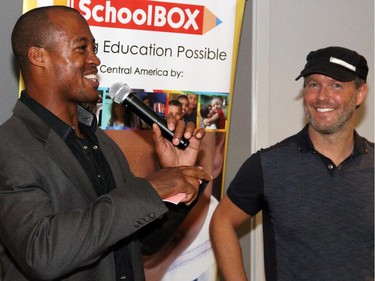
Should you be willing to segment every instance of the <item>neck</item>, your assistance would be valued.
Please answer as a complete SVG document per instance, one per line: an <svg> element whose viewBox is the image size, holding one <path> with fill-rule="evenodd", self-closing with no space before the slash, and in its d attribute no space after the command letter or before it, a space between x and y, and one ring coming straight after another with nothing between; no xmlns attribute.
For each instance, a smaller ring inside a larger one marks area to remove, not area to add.
<svg viewBox="0 0 375 281"><path fill-rule="evenodd" d="M36 101L55 115L60 119L70 126L75 127L75 132L77 136L81 136L79 128L77 104L72 102L68 103L63 100L59 99L55 96L54 98L49 98L50 95L43 95L33 94L33 91L27 91L28 95L29 95Z"/></svg>
<svg viewBox="0 0 375 281"><path fill-rule="evenodd" d="M314 129L311 125L309 125L308 132L315 149L320 153L332 160L337 167L341 163L348 157L352 154L354 147L354 127L349 128L332 134L324 134L320 133Z"/></svg>

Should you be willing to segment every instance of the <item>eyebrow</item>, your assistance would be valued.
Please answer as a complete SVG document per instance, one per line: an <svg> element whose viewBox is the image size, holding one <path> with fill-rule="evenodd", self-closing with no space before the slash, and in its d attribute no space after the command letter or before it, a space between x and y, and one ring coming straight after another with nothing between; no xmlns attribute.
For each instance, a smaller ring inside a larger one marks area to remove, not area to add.
<svg viewBox="0 0 375 281"><path fill-rule="evenodd" d="M85 43L90 42L87 37L85 37L81 36L83 37L79 37L73 40L72 43L74 44L78 43L85 42ZM92 43L95 44L95 39L94 40L93 38Z"/></svg>

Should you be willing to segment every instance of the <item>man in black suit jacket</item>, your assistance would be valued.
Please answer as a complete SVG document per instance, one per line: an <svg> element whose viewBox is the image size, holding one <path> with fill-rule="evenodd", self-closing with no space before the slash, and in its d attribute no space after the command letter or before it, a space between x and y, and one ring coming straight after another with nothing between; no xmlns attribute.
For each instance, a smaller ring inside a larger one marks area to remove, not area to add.
<svg viewBox="0 0 375 281"><path fill-rule="evenodd" d="M160 128L155 124L153 138L161 170L144 179L133 175L123 154L116 144L97 126L95 116L84 109L80 104L95 103L98 98L97 66L101 63L95 52L95 42L86 20L75 10L61 5L34 9L19 17L12 34L12 47L24 78L25 88L15 106L12 117L0 127L0 280L74 280L79 281L144 280L144 275L141 255L153 253L181 222L196 199L201 180L209 181L211 177L199 167L194 166L204 130L195 131L191 124L187 126L168 116L168 126L173 130L176 139L173 144L162 138ZM187 193L182 204L168 208L162 199L181 192ZM175 146L182 135L190 141L190 146L181 151Z"/></svg>

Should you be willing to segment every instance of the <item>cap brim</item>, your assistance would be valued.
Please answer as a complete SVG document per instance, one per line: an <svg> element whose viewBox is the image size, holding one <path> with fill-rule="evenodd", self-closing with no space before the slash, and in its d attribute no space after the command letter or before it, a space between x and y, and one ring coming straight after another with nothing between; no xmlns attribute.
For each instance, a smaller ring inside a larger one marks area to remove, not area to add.
<svg viewBox="0 0 375 281"><path fill-rule="evenodd" d="M347 82L355 80L357 76L355 73L349 70L341 68L341 67L333 65L332 63L328 64L318 64L320 65L311 66L303 70L299 76L294 80L297 80L301 78L301 77L305 77L312 74L320 74L328 76L335 79L335 80L343 82Z"/></svg>

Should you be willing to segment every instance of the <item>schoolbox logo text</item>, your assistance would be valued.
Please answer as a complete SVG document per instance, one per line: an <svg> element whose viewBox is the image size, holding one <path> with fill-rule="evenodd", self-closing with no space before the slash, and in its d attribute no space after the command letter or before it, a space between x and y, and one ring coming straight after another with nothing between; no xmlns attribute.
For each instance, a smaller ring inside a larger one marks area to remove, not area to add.
<svg viewBox="0 0 375 281"><path fill-rule="evenodd" d="M202 35L222 23L213 13L204 6L178 3L173 3L156 1L134 0L127 1L121 0L110 1L96 0L75 0L71 2L71 6L80 11L88 22L90 26L94 26L120 28L156 31Z"/></svg>

